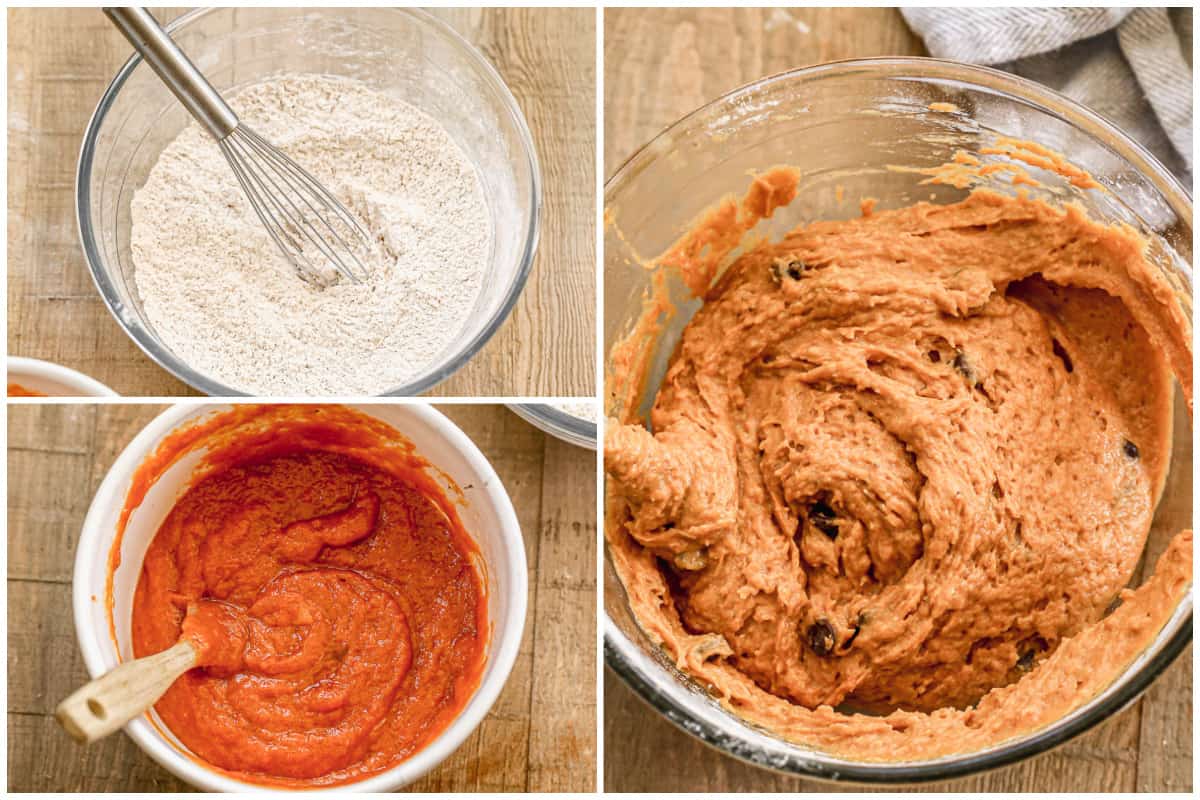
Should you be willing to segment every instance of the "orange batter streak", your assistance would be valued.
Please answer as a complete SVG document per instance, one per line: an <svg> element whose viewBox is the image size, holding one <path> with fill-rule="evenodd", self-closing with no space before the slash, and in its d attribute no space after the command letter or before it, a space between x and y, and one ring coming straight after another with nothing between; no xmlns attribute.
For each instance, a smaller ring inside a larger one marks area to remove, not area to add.
<svg viewBox="0 0 1200 800"><path fill-rule="evenodd" d="M9 382L7 385L7 396L12 397L43 397L47 396L45 393L30 389L18 383Z"/></svg>
<svg viewBox="0 0 1200 800"><path fill-rule="evenodd" d="M178 499L147 550L134 600L132 626L134 652L139 658L166 649L183 637L195 644L202 665L178 679L155 707L164 724L199 758L240 779L258 783L297 786L339 784L384 771L418 751L450 723L478 686L486 642L486 601L477 548L420 460L394 431L348 409L308 406L279 409L239 409L186 433L148 461L156 474L200 442L211 447L189 489Z"/></svg>

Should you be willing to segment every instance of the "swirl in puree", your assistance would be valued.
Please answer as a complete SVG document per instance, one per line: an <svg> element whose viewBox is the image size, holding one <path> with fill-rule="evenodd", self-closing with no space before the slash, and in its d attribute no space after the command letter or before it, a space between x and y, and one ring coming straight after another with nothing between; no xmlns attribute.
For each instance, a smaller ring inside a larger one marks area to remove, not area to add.
<svg viewBox="0 0 1200 800"><path fill-rule="evenodd" d="M640 623L676 660L737 713L790 739L866 761L926 758L983 747L1052 721L1104 687L1158 631L1190 581L1190 530L1176 535L1150 581L1133 593L1124 589L1138 565L1163 482L1170 449L1173 369L1191 402L1191 327L1175 296L1143 255L1146 243L1129 228L1100 225L1072 204L1058 209L1019 190L1007 194L980 188L953 205L918 204L848 220L801 225L778 240L745 245L742 234L796 196L798 175L780 167L756 178L747 197L718 206L657 263L679 269L705 302L686 326L655 399L648 427L631 418L610 421L606 434L611 553ZM628 371L640 358L633 342L614 351L614 369ZM711 281L719 260L744 245L718 280Z"/></svg>
<svg viewBox="0 0 1200 800"><path fill-rule="evenodd" d="M133 651L138 658L167 649L183 636L196 647L201 665L178 679L155 706L162 723L197 757L245 781L287 785L339 784L385 770L419 750L456 716L478 685L486 640L486 605L477 549L443 494L424 471L425 464L384 424L346 409L323 407L245 408L182 432L182 446L165 445L153 459L160 466L198 443L210 448L190 484L174 504L147 550L133 603Z"/></svg>

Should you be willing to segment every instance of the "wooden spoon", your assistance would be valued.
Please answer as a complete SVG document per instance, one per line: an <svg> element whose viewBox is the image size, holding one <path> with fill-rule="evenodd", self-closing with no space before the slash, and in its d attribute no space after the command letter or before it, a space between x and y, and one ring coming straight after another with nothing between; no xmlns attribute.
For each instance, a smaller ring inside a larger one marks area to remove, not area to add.
<svg viewBox="0 0 1200 800"><path fill-rule="evenodd" d="M172 647L153 655L124 663L82 687L60 703L55 710L55 716L68 733L80 743L92 743L118 730L132 719L148 710L180 676L198 664L198 651L191 641L182 639Z"/></svg>
<svg viewBox="0 0 1200 800"><path fill-rule="evenodd" d="M55 711L56 718L71 736L81 743L91 743L116 731L132 719L149 710L181 675L196 667L210 667L217 675L229 675L240 668L247 632L244 612L234 606L214 600L189 602L179 641L167 650L122 664L79 689L59 704Z"/></svg>

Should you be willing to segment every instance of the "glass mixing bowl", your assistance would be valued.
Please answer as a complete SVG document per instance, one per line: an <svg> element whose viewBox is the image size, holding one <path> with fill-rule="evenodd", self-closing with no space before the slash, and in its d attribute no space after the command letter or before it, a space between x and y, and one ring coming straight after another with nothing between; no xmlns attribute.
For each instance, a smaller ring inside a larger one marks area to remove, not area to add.
<svg viewBox="0 0 1200 800"><path fill-rule="evenodd" d="M597 423L568 413L561 408L548 404L508 404L508 408L523 419L541 430L566 442L592 450L597 448ZM587 402L583 399L574 402Z"/></svg>
<svg viewBox="0 0 1200 800"><path fill-rule="evenodd" d="M643 261L665 251L705 209L725 195L743 196L751 174L782 163L802 172L798 198L754 230L774 238L803 221L856 217L860 198L877 198L877 208L897 208L923 199L945 204L962 198L965 190L920 183L927 175L888 168L893 165L927 168L943 164L959 149L978 155L985 164L1007 160L979 152L1001 135L1033 141L1058 152L1093 175L1104 188L1084 192L1050 171L1028 168L1050 200L1076 199L1098 220L1129 222L1150 241L1149 257L1165 274L1191 318L1192 204L1189 193L1151 155L1099 116L1040 85L997 71L931 59L884 58L831 63L769 77L733 91L676 122L628 160L605 185L605 352L631 333L654 277ZM848 760L792 743L747 723L718 704L646 636L631 613L621 580L606 558L604 641L606 663L659 712L685 731L730 754L761 766L822 779L874 783L934 781L990 769L1048 749L1095 725L1134 700L1191 640L1192 604L1190 592L1151 645L1108 689L1051 725L981 751L924 761L877 763ZM1191 525L1191 424L1186 413L1177 413L1169 474L1143 559L1148 571L1172 534ZM630 413L644 421L683 326L699 306L674 271L666 271L667 291L679 312L666 319L650 350L644 388L632 398ZM625 412L623 395L606 386L607 413L619 417ZM1176 408L1186 408L1177 389ZM993 188L1012 192L1005 181Z"/></svg>
<svg viewBox="0 0 1200 800"><path fill-rule="evenodd" d="M165 27L221 93L282 73L315 73L352 78L409 103L437 119L476 166L488 202L493 231L490 257L481 292L461 331L422 373L385 394L408 395L423 392L455 372L487 342L510 312L525 285L536 249L541 198L541 179L536 153L524 116L504 82L482 55L446 24L420 10L380 8L235 8L196 9ZM130 243L130 201L165 148L192 119L161 81L136 55L121 68L101 99L85 133L76 177L77 215L83 249L96 286L119 324L149 356L184 382L212 396L243 393L196 370L173 353L146 318L134 282Z"/></svg>

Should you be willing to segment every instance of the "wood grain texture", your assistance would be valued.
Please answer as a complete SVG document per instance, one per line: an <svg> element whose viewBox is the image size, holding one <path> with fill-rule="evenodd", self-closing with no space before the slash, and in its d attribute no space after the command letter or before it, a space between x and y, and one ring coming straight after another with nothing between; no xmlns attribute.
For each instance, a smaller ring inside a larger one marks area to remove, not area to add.
<svg viewBox="0 0 1200 800"><path fill-rule="evenodd" d="M165 397L196 394L144 355L110 315L91 281L79 243L74 210L74 174L84 129L109 80L132 51L96 8L10 9L9 13L8 352L61 363L95 377L126 396ZM594 393L595 321L595 12L591 9L512 9L441 9L433 11L480 49L509 85L531 128L541 165L544 191L540 244L531 275L512 314L486 346L456 374L430 392L440 396L589 396ZM160 20L174 19L183 9L153 9Z"/></svg>
<svg viewBox="0 0 1200 800"><path fill-rule="evenodd" d="M738 86L769 75L817 63L846 58L886 55L924 55L920 41L908 30L895 8L707 8L645 9L623 8L604 11L605 80L604 84L605 174L610 175L641 146L681 117Z"/></svg>
<svg viewBox="0 0 1200 800"><path fill-rule="evenodd" d="M484 722L449 759L411 788L429 792L595 790L595 455L545 435L500 405L439 405L486 454L509 492L523 530L530 569L529 612L522 644L510 679ZM8 408L10 500L8 514L8 789L12 792L188 791L188 787L159 767L122 733L86 748L75 744L53 719L54 706L87 679L72 623L70 582L74 548L91 497L119 452L164 406L12 404Z"/></svg>
<svg viewBox="0 0 1200 800"><path fill-rule="evenodd" d="M885 8L715 9L608 9L605 13L605 171L608 176L641 145L686 113L744 83L791 68L851 57L925 54L920 41L907 29L897 10ZM1001 770L963 780L917 787L921 790L964 792L1031 791L1186 791L1192 788L1191 652L1180 658L1138 703L1087 734L1050 753ZM832 786L765 771L720 754L672 726L637 697L613 673L606 671L604 701L605 791L779 792L830 791ZM1191 482L1190 469L1173 475L1165 496L1183 496ZM1172 530L1191 525L1188 512L1168 510L1158 518Z"/></svg>

